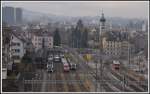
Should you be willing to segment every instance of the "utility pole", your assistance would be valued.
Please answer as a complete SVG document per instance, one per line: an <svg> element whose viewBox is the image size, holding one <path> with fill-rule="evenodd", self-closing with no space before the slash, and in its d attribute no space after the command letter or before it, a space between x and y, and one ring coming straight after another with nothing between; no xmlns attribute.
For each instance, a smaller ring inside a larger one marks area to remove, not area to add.
<svg viewBox="0 0 150 94"><path fill-rule="evenodd" d="M131 66L130 57L130 45L129 38L130 40L129 36L129 32L128 34L128 64L129 64L128 66L129 70Z"/></svg>
<svg viewBox="0 0 150 94"><path fill-rule="evenodd" d="M99 49L99 56L100 70L100 88L102 92L102 90L103 76L103 64L102 55L103 51L102 44L102 32L105 32L105 23L106 19L104 18L104 14L102 10L102 17L100 18L99 29L99 44L100 42Z"/></svg>
<svg viewBox="0 0 150 94"><path fill-rule="evenodd" d="M95 91L96 93L97 91L97 82L98 84L97 77L98 79L97 70L97 63L98 63L95 59L96 69L96 81L95 86L96 84L95 88L96 86Z"/></svg>

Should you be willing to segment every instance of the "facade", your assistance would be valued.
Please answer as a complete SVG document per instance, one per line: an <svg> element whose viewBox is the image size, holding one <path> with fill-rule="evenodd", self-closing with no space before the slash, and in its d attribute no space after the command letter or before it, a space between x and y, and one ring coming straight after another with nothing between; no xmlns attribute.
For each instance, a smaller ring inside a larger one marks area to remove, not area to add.
<svg viewBox="0 0 150 94"><path fill-rule="evenodd" d="M52 34L51 34L47 32L37 31L38 32L34 32L32 40L33 45L36 51L43 48L53 48L53 38Z"/></svg>
<svg viewBox="0 0 150 94"><path fill-rule="evenodd" d="M26 45L25 40L20 38L14 33L11 35L10 48L10 56L14 63L20 63L22 58L24 55L26 51L25 46L26 48Z"/></svg>
<svg viewBox="0 0 150 94"><path fill-rule="evenodd" d="M128 52L129 42L128 42L126 33L117 32L113 32L113 34L110 30L110 33L109 31L105 37L104 36L102 40L103 50L105 54L111 57L118 58L123 57L127 57L128 56Z"/></svg>

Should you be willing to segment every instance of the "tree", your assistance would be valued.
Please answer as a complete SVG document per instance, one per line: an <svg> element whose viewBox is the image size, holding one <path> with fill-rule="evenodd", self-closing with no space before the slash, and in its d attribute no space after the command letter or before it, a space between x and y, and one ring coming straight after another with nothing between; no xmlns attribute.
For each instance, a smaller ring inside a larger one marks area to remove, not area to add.
<svg viewBox="0 0 150 94"><path fill-rule="evenodd" d="M74 35L74 47L76 48L80 48L82 43L81 44L82 39L81 41L82 37L82 34L84 27L81 19L79 19L77 23L77 25L73 33Z"/></svg>
<svg viewBox="0 0 150 94"><path fill-rule="evenodd" d="M88 43L88 32L86 28L82 34L82 35L81 39L82 37L81 45L82 43L82 48L87 48L88 44L87 41Z"/></svg>
<svg viewBox="0 0 150 94"><path fill-rule="evenodd" d="M32 61L32 59L30 55L30 52L26 51L26 52L23 57L22 60L23 63L31 63Z"/></svg>
<svg viewBox="0 0 150 94"><path fill-rule="evenodd" d="M58 28L57 28L54 33L54 46L60 46L61 42L61 40Z"/></svg>
<svg viewBox="0 0 150 94"><path fill-rule="evenodd" d="M32 60L31 53L27 51L26 52L23 57L21 61L22 63L23 65L24 63L24 70L28 70L29 71L28 67L30 67L28 66L32 64Z"/></svg>

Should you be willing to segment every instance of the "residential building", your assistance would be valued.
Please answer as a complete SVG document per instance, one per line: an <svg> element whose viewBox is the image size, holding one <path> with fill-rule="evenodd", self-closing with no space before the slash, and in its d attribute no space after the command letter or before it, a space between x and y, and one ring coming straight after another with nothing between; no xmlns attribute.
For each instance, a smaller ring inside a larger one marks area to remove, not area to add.
<svg viewBox="0 0 150 94"><path fill-rule="evenodd" d="M35 32L34 33L32 38L32 42L35 49L35 51L36 51L43 48L49 48L47 49L52 48L53 48L53 37L51 33L46 31L42 31L41 28L39 31Z"/></svg>
<svg viewBox="0 0 150 94"><path fill-rule="evenodd" d="M128 55L128 48L129 46L128 37L127 33L121 32L115 31L117 32L113 31L114 32L110 31L108 32L107 32L106 36L102 38L103 52L107 55L111 57L117 58L122 57L127 57Z"/></svg>
<svg viewBox="0 0 150 94"><path fill-rule="evenodd" d="M17 35L17 32L13 33L15 32L12 32L10 44L10 56L14 63L20 63L22 58L26 52L25 46L26 48L26 43L25 38L24 40L21 36Z"/></svg>

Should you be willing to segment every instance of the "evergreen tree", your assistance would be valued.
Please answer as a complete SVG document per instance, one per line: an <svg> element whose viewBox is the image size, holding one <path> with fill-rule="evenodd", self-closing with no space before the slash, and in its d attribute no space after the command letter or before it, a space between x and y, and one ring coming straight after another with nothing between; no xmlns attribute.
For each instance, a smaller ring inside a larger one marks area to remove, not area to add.
<svg viewBox="0 0 150 94"><path fill-rule="evenodd" d="M82 46L82 41L81 43L82 39L82 33L84 28L82 27L84 27L81 19L79 19L79 22L78 20L77 25L75 31L75 39L76 37L75 41L76 39L75 44L76 49L77 48L81 48Z"/></svg>
<svg viewBox="0 0 150 94"><path fill-rule="evenodd" d="M60 46L61 42L60 33L59 35L59 30L57 28L54 33L54 46Z"/></svg>
<svg viewBox="0 0 150 94"><path fill-rule="evenodd" d="M88 43L88 32L86 28L82 34L82 42L81 40L82 44L82 48L87 48L88 44L87 41Z"/></svg>

